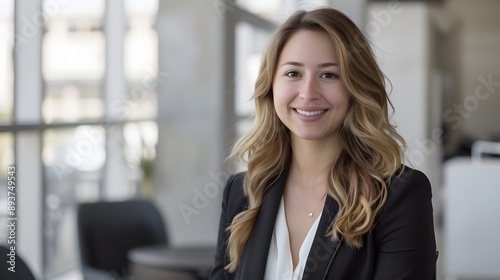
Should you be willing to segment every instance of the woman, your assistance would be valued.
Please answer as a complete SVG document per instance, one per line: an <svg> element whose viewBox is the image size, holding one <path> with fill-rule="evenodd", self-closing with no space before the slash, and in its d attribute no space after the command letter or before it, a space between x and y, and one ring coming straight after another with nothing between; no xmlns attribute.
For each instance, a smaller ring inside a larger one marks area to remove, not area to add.
<svg viewBox="0 0 500 280"><path fill-rule="evenodd" d="M424 280L433 278L435 270L436 250L434 233L430 183L423 173L402 165L404 141L389 122L388 111L388 99L382 74L366 39L354 23L343 14L333 9L325 8L307 12L303 11L294 14L277 30L265 54L256 83L254 97L256 107L254 128L236 143L231 156L246 162L247 172L232 176L225 187L218 241L218 249L210 279L379 279L383 280L406 279Z"/></svg>

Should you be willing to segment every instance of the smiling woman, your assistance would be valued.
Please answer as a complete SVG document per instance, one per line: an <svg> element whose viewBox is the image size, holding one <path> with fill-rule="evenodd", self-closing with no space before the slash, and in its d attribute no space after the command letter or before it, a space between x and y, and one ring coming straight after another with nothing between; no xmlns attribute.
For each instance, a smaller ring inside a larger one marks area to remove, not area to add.
<svg viewBox="0 0 500 280"><path fill-rule="evenodd" d="M253 98L255 102L255 123L249 133L241 137L234 146L231 158L246 163L247 171L230 177L224 191L217 252L210 279L432 279L435 271L436 249L434 233L430 183L425 175L402 164L404 141L389 121L388 108L390 103L385 88L384 77L363 34L350 19L336 9L325 8L304 12L297 12L278 28L265 53L256 82Z"/></svg>

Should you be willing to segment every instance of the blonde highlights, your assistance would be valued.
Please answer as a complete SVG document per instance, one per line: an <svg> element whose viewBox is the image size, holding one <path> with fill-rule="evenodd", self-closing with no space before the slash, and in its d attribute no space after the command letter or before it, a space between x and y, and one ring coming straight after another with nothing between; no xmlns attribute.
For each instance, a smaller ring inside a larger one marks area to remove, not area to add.
<svg viewBox="0 0 500 280"><path fill-rule="evenodd" d="M276 65L283 47L296 32L304 29L326 33L332 39L332 43L338 50L340 75L350 97L350 107L339 134L342 152L330 170L328 194L339 203L339 211L328 232L331 239L338 240L342 237L348 245L362 247L362 237L373 228L376 218L384 204L387 196L388 180L400 169L403 153L404 141L389 121L389 101L385 87L384 77L377 64L368 42L363 34L350 19L335 9L325 8L307 12L300 11L291 16L275 33L265 53L257 79L253 98L256 106L254 124L250 132L239 139L234 146L230 158L237 159L246 164L247 172L244 182L244 191L249 203L246 209L235 216L228 229L229 233L228 246L229 264L225 268L231 273L237 269L246 244L255 225L266 188L284 172L288 165L292 155L289 131L278 118L273 105L272 84Z"/></svg>

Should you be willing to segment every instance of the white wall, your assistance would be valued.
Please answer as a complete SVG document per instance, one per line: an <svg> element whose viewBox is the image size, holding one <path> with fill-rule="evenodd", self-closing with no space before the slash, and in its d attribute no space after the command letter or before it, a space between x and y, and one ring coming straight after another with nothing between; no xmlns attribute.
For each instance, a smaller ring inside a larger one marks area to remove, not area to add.
<svg viewBox="0 0 500 280"><path fill-rule="evenodd" d="M431 62L433 40L430 19L430 8L427 4L421 3L384 2L384 3L369 4L368 17L365 30L371 39L382 70L387 76L390 82L388 86L391 100L395 108L393 122L398 126L398 130L408 143L407 164L424 172L429 178L434 187L439 187L441 174L440 165L441 150L438 138L434 136L439 133L440 103L438 88L439 80Z"/></svg>

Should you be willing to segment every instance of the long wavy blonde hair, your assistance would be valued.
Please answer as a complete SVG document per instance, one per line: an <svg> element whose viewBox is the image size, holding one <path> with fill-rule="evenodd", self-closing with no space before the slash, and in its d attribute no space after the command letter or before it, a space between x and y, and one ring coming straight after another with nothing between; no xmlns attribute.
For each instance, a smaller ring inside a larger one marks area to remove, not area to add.
<svg viewBox="0 0 500 280"><path fill-rule="evenodd" d="M362 247L362 236L374 227L375 219L386 201L389 179L400 169L403 158L404 141L389 121L388 106L392 106L385 88L385 78L377 64L367 39L351 20L341 12L329 7L310 11L300 11L291 16L275 33L265 53L259 72L253 97L256 107L253 127L250 132L239 139L234 146L230 158L242 161L248 167L244 182L244 190L249 202L247 209L236 215L228 228L229 234L228 247L229 263L225 268L232 273L236 270L259 213L266 188L284 172L290 161L292 153L290 141L290 132L279 119L274 109L272 85L276 65L282 50L290 38L299 30L308 30L324 32L330 37L339 57L340 76L350 96L350 106L343 125L339 132L342 150L339 157L329 171L329 184L328 193L339 205L339 211L327 234L334 240L340 240L341 235L346 243L355 247Z"/></svg>

